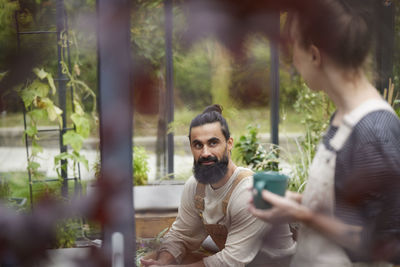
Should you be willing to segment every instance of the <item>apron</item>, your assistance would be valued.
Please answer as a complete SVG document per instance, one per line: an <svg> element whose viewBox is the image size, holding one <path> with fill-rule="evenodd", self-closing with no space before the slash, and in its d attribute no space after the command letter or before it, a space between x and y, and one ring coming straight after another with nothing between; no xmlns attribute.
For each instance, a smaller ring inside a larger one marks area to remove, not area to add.
<svg viewBox="0 0 400 267"><path fill-rule="evenodd" d="M389 104L382 100L369 100L360 105L344 117L335 135L330 141L330 145L333 147L334 151L328 150L323 143L320 144L316 154L311 165L307 185L303 194L302 200L302 204L308 207L313 211L325 214L334 218L335 197L334 192L334 182L336 159L336 154L343 146L352 132L354 126L366 115L371 112L379 110L387 110L393 112ZM309 227L302 226L299 233L297 250L290 267L339 267L372 266L392 266L384 263L373 263L367 264L361 263L353 264L348 257L343 249L335 243Z"/></svg>
<svg viewBox="0 0 400 267"><path fill-rule="evenodd" d="M205 184L197 183L196 192L194 200L195 200L195 205L199 212L199 215L203 222L204 227L207 232L218 247L221 251L225 247L226 239L227 239L228 231L225 225L219 223L224 219L225 215L226 217L227 208L229 201L231 195L236 186L245 178L252 175L253 172L246 170L242 170L237 176L235 180L234 180L230 189L226 195L222 202L222 207L224 216L215 224L208 224L204 222L203 217L204 206L205 188Z"/></svg>

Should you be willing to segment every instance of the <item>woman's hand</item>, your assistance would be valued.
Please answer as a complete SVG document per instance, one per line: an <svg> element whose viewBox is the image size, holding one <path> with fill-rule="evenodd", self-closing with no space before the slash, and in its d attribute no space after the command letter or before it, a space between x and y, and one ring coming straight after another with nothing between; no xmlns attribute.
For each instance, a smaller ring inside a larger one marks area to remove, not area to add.
<svg viewBox="0 0 400 267"><path fill-rule="evenodd" d="M288 189L285 193L285 198L287 198L292 200L300 204L301 204L302 198L302 194L296 192L288 191Z"/></svg>
<svg viewBox="0 0 400 267"><path fill-rule="evenodd" d="M266 190L262 190L262 195L263 199L271 204L272 208L264 210L255 208L251 200L249 207L249 211L256 217L260 218L260 219L270 223L282 223L294 221L306 221L311 215L311 211L306 207L300 204L301 200L301 194L296 193L288 191L287 190L285 194L285 198Z"/></svg>

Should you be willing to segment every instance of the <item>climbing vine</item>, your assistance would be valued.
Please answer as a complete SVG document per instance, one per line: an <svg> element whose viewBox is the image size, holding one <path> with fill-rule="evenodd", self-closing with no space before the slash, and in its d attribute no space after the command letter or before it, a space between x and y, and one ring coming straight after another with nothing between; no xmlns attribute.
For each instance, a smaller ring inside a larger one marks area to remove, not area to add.
<svg viewBox="0 0 400 267"><path fill-rule="evenodd" d="M62 73L68 78L67 88L71 88L74 93L72 101L73 108L71 114L68 119L73 123L73 130L66 131L63 135L63 143L71 148L68 152L64 152L54 157L54 163L57 174L61 179L61 170L69 167L61 162L67 160L75 178L77 174L79 162L89 170L88 161L81 153L83 142L89 137L91 129L91 121L98 121L96 113L96 98L95 94L84 82L79 79L80 71L79 64L79 60L75 60L73 69L69 69L63 57L61 59ZM46 71L42 68L36 68L32 70L35 75L33 79L26 82L26 84L17 90L24 104L27 117L25 135L31 139L31 151L28 158L28 170L34 179L44 179L43 174L39 173L40 163L38 162L39 154L43 152L43 147L39 144L38 125L39 121L47 121L56 122L60 129L66 128L62 120L62 111L53 101L57 91L52 74ZM82 101L89 97L92 98L93 107L90 113L85 112ZM67 43L66 33L62 32L61 45L65 48L72 45L76 45L76 40L74 37L72 42Z"/></svg>
<svg viewBox="0 0 400 267"><path fill-rule="evenodd" d="M38 126L38 122L43 120L58 121L59 127L62 127L62 120L61 118L62 110L54 104L51 98L56 94L56 89L52 75L42 69L35 68L33 71L36 78L31 81L27 81L23 87L17 90L24 104L27 118L28 118L25 133L31 140L31 152L28 159L28 170L34 179L43 178L41 173L38 170L40 165L37 159L39 153L43 152L43 148L39 145Z"/></svg>

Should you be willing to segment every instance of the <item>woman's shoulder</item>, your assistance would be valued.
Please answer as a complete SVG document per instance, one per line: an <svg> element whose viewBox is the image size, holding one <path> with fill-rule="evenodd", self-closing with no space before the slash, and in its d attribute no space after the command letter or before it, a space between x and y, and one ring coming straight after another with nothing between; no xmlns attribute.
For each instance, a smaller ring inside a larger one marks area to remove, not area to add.
<svg viewBox="0 0 400 267"><path fill-rule="evenodd" d="M400 119L393 113L389 111L385 110L378 110L368 114L359 121L356 125L353 130L352 137L353 141L361 144L372 143L379 143L396 142L400 144L399 135L400 137Z"/></svg>

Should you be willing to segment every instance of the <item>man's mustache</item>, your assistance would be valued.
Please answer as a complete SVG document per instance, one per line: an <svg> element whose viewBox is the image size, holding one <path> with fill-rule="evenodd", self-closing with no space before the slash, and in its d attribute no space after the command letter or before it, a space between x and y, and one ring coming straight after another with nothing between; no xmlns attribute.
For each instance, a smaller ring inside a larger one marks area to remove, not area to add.
<svg viewBox="0 0 400 267"><path fill-rule="evenodd" d="M201 164L201 163L213 161L214 162L218 162L218 158L215 156L210 156L208 157L201 157L198 159L198 163Z"/></svg>

